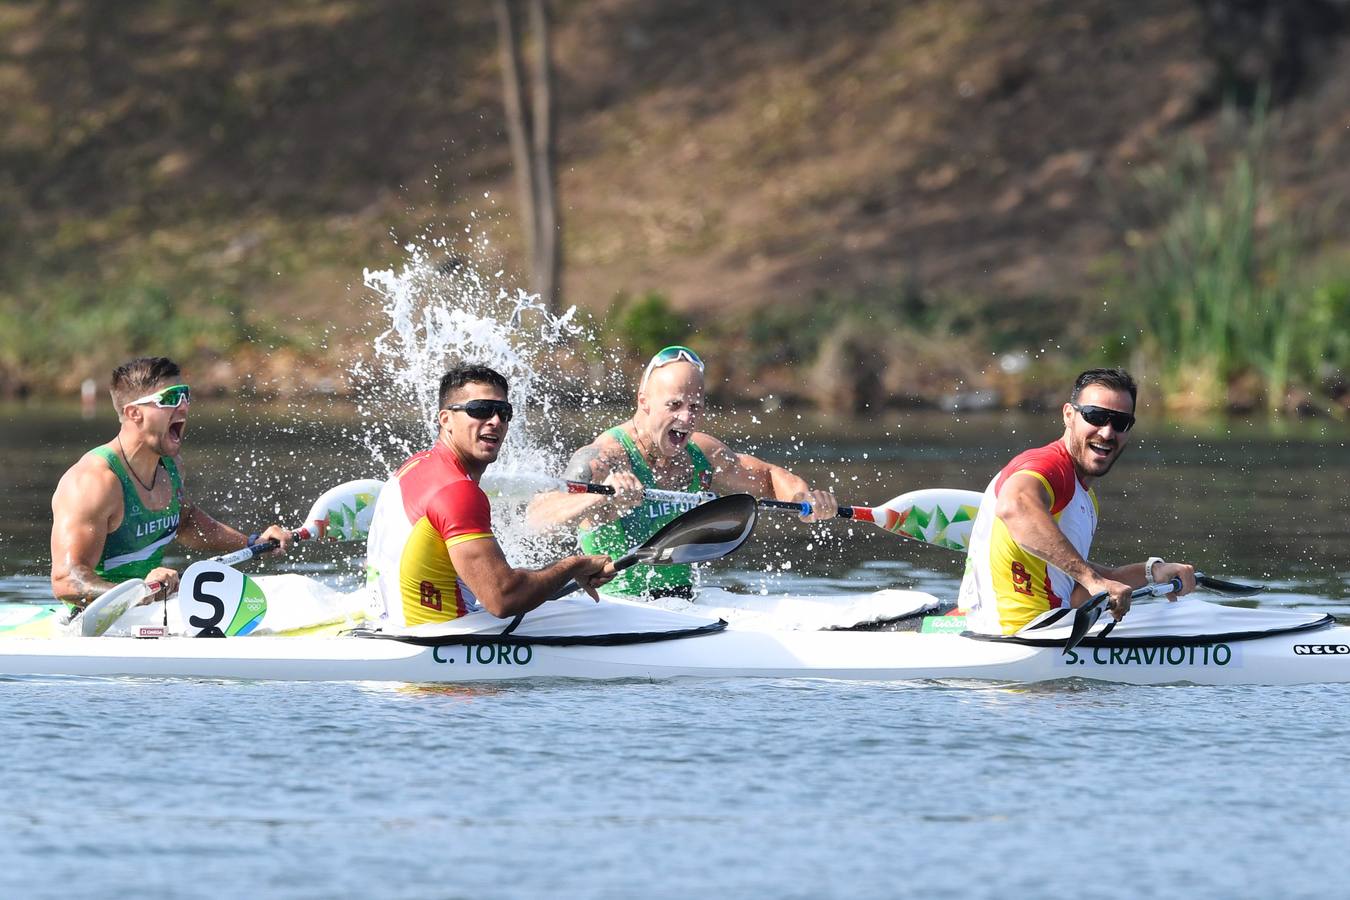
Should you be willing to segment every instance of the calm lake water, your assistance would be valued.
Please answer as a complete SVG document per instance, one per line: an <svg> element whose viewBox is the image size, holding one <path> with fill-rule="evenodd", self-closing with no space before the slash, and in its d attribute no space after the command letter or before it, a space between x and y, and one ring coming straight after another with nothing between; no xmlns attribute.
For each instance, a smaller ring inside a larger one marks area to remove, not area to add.
<svg viewBox="0 0 1350 900"><path fill-rule="evenodd" d="M0 680L0 735L4 748L0 895L12 897L275 896L288 897L713 896L1308 896L1342 892L1350 790L1339 769L1350 743L1350 685L1277 688L1122 687L1069 681L1033 687L776 681L526 685L487 689L48 678ZM1271 584L1261 603L1324 609L1350 621L1350 458L1345 424L1165 426L1144 422L1121 464L1098 486L1103 522L1098 558L1185 557L1213 574ZM726 415L714 427L835 488L844 501L874 504L918 486L982 487L1010 453L1054 437L1054 417L907 415L869 424ZM341 414L317 423L281 412L231 416L223 404L195 403L185 457L198 501L227 521L293 520L326 485L372 473ZM711 568L706 580L751 590L837 592L897 585L953 594L962 563L955 555L841 523L815 529L766 516L748 550ZM82 422L68 410L0 407L0 562L0 601L45 598L50 491L77 453L113 434L111 417ZM310 547L284 564L340 582L352 568L346 552Z"/></svg>

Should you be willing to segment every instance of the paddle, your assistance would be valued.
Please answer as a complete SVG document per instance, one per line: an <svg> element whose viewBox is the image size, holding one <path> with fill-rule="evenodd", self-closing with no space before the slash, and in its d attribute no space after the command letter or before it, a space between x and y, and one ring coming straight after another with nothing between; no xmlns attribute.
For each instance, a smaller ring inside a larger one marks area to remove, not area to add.
<svg viewBox="0 0 1350 900"><path fill-rule="evenodd" d="M983 498L980 492L957 489L931 488L906 492L877 507L840 506L836 517L869 522L896 534L959 552L967 552L971 528ZM530 493L554 490L576 493L614 494L614 489L607 485L566 480L534 475L502 475L497 484L525 484ZM1265 587L1240 584L1196 573L1197 584L1219 593L1234 596L1249 596L1262 592ZM643 492L648 498L697 504L713 494L649 490ZM762 508L808 514L811 508L810 503L761 499L756 502ZM1037 627L1041 623L1037 622L1027 627Z"/></svg>
<svg viewBox="0 0 1350 900"><path fill-rule="evenodd" d="M639 563L651 565L686 564L715 560L734 553L750 536L757 520L757 506L754 498L747 494L733 494L714 499L682 514L670 521L645 542L614 562L615 571L621 571ZM548 598L553 600L580 590L580 586L572 580Z"/></svg>
<svg viewBox="0 0 1350 900"><path fill-rule="evenodd" d="M983 496L977 492L957 489L931 488L906 492L877 507L857 506L839 506L835 517L868 522L895 534L954 550L966 551L970 530ZM757 504L762 508L792 512L799 515L809 515L813 505L807 502L760 499Z"/></svg>
<svg viewBox="0 0 1350 900"><path fill-rule="evenodd" d="M1062 652L1066 654L1077 646L1099 619L1102 613L1109 605L1109 594L1102 592L1093 596L1074 611L1074 619L1071 631ZM1197 572L1195 578L1197 585L1231 596L1248 596L1261 592L1265 587L1245 585L1216 578ZM1169 581L1137 588L1131 592L1131 600L1151 596L1162 596L1180 591L1183 586L1181 578L1177 577ZM1053 619L1047 619L1033 623L1024 630L1031 630L1049 625L1060 616ZM1114 626L1113 622L1106 630Z"/></svg>
<svg viewBox="0 0 1350 900"><path fill-rule="evenodd" d="M878 507L840 506L835 517L868 522L893 533L957 551L966 551L971 526L983 496L976 491L935 488L912 491L895 497ZM496 491L498 496L549 491L614 495L612 486L526 474L522 475L500 475L493 479L485 478L489 492ZM706 492L698 493L645 489L644 497L651 500L691 505L705 502L717 495ZM758 499L759 508L808 515L812 508L811 503L766 499Z"/></svg>
<svg viewBox="0 0 1350 900"><path fill-rule="evenodd" d="M1262 592L1266 589L1264 585L1247 585L1219 579L1200 573L1195 573L1196 584L1215 592L1232 596L1251 596Z"/></svg>
<svg viewBox="0 0 1350 900"><path fill-rule="evenodd" d="M489 496L523 501L539 493L556 491L574 494L586 493L606 495L614 495L615 489L608 485L568 480L526 473L487 473L479 484ZM690 507L715 499L717 495L711 492L688 492L651 488L646 488L643 492L644 499Z"/></svg>
<svg viewBox="0 0 1350 900"><path fill-rule="evenodd" d="M292 538L297 541L321 538L340 540L363 540L369 528L375 499L384 483L374 479L360 479L337 485L321 495L311 508L301 527L292 533ZM82 637L100 636L131 607L137 605L163 587L159 582L148 583L141 579L130 579L110 589L91 602L80 615L80 630ZM246 561L275 549L279 543L270 540L256 543L236 551L211 558L211 562L232 565Z"/></svg>

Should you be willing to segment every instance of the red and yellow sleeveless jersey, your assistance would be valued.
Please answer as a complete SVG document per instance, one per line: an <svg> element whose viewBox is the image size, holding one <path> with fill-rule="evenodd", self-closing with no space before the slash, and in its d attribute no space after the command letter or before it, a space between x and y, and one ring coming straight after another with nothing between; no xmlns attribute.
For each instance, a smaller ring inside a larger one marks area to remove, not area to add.
<svg viewBox="0 0 1350 900"><path fill-rule="evenodd" d="M1042 447L1028 450L1014 458L988 485L972 529L966 568L958 603L967 613L968 628L981 633L1012 634L1048 609L1067 606L1075 583L1067 574L1019 546L994 512L998 495L1012 476L1037 478L1051 498L1050 513L1064 535L1084 559L1088 557L1097 523L1097 503L1094 493L1080 482L1062 439Z"/></svg>
<svg viewBox="0 0 1350 900"><path fill-rule="evenodd" d="M447 621L482 608L457 574L448 549L464 542L492 537L489 500L476 482L469 478L452 451L439 441L435 447L409 458L382 489L373 516L367 547L368 577L375 594L371 611L373 616L389 624L407 626Z"/></svg>

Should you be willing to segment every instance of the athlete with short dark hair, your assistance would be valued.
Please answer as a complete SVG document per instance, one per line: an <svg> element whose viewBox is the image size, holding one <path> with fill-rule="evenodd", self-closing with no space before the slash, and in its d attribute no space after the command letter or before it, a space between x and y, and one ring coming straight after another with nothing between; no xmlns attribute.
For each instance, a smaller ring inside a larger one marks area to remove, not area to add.
<svg viewBox="0 0 1350 900"><path fill-rule="evenodd" d="M164 357L141 357L115 368L110 379L110 395L121 425L114 439L88 452L63 475L52 498L51 585L55 597L79 609L121 581L138 578L161 583L160 598L177 589L178 571L162 565L164 550L173 540L200 551L229 551L260 540L277 540L283 553L291 541L290 532L275 524L251 537L211 517L188 498L181 455L190 404L190 391L177 364Z"/></svg>
<svg viewBox="0 0 1350 900"><path fill-rule="evenodd" d="M491 531L489 500L478 484L487 467L496 460L514 414L504 376L485 366L462 366L449 370L441 380L438 436L435 445L404 462L379 494L368 540L368 575L377 595L372 614L377 623L402 626L448 621L481 609L504 619L537 608L572 579L591 595L615 575L608 555L570 556L540 570L511 567Z"/></svg>
<svg viewBox="0 0 1350 900"><path fill-rule="evenodd" d="M994 634L1012 634L1049 609L1080 605L1094 593L1109 593L1111 610L1117 621L1129 611L1132 588L1182 578L1184 595L1195 588L1193 566L1152 557L1145 562L1113 567L1087 561L1099 516L1091 482L1107 474L1123 451L1135 422L1137 385L1124 369L1090 369L1079 375L1061 412L1065 430L1059 440L1016 456L988 485L973 527L959 602L972 631Z"/></svg>

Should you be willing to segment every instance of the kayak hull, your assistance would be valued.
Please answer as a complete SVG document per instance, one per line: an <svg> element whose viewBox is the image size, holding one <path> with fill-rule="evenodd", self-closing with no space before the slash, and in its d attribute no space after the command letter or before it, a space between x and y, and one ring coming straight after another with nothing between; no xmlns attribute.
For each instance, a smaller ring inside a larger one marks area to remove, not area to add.
<svg viewBox="0 0 1350 900"><path fill-rule="evenodd" d="M6 639L0 652L0 676L120 676L297 681L383 681L425 683L501 682L534 679L810 678L891 681L967 679L1022 683L1078 678L1133 684L1286 684L1350 682L1350 628L1339 626L1311 632L1284 634L1234 642L1158 644L1150 647L1081 647L1065 655L1057 648L975 640L955 634L821 631L777 632L729 630L707 635L649 643L604 646L482 642L428 647L392 640L346 637L270 637L241 639L19 638Z"/></svg>

